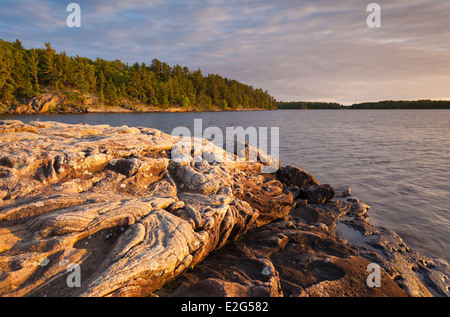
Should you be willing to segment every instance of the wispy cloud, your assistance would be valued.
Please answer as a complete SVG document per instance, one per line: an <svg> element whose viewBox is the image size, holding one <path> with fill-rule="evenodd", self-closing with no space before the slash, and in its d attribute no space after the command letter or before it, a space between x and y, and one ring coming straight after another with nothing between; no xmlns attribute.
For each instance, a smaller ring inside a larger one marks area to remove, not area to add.
<svg viewBox="0 0 450 317"><path fill-rule="evenodd" d="M82 9L82 29L71 29L66 26L66 4L56 0L16 0L0 6L0 36L6 40L22 39L26 46L41 46L49 40L57 50L64 50L71 55L79 54L93 58L120 59L125 62L149 62L154 58L193 68L201 68L206 73L216 73L266 89L279 100L324 100L348 103L370 100L395 99L447 98L450 84L450 30L447 16L450 11L450 2L446 0L414 0L378 1L382 9L382 29L369 29L366 24L366 3L356 0L333 1L329 0L269 0L157 0L153 1L143 0L120 1L116 0L78 1Z"/></svg>

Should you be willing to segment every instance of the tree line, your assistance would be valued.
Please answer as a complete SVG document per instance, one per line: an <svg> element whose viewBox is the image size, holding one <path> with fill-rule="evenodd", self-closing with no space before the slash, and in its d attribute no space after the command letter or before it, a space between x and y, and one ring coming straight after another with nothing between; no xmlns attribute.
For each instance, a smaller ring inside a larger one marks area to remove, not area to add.
<svg viewBox="0 0 450 317"><path fill-rule="evenodd" d="M25 49L19 39L14 42L0 41L0 103L8 105L35 97L41 93L49 91L65 91L76 90L82 93L93 93L108 105L120 105L125 102L130 102L159 107L186 107L193 106L205 110L215 108L223 109L252 108L273 109L276 105L276 100L267 92L239 82L213 74L204 75L200 69L194 70L179 65L171 66L157 59L153 59L149 65L142 63L135 63L131 66L119 60L109 61L98 58L94 60L79 56L69 56L64 52L57 53L48 42L43 48Z"/></svg>
<svg viewBox="0 0 450 317"><path fill-rule="evenodd" d="M440 100L427 100L405 101L395 101L390 100L386 101L372 102L359 103L347 106L337 103L313 102L278 102L278 109L290 109L305 110L309 109L313 110L328 109L450 109L450 101Z"/></svg>
<svg viewBox="0 0 450 317"><path fill-rule="evenodd" d="M305 110L309 109L313 110L328 109L341 109L343 106L337 103L315 102L306 102L301 101L297 102L282 102L278 103L278 109L296 109Z"/></svg>
<svg viewBox="0 0 450 317"><path fill-rule="evenodd" d="M355 109L450 109L450 101L440 100L427 100L405 101L397 101L387 100L389 101L373 102L361 103L350 106L350 108Z"/></svg>

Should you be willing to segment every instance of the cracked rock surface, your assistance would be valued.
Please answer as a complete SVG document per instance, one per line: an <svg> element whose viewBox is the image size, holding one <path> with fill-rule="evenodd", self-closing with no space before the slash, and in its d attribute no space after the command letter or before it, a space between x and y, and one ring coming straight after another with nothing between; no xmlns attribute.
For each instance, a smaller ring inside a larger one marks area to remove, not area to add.
<svg viewBox="0 0 450 317"><path fill-rule="evenodd" d="M430 296L428 290L410 269L415 264L415 271L432 278L427 260L416 256L405 257L400 238L392 232L373 227L368 224L365 205L355 200L346 200L345 194L334 200L335 191L330 185L321 185L309 174L296 167L281 167L277 173L267 174L261 172L268 163L237 160L234 153L228 153L205 140L198 140L203 146L200 152L191 140L180 140L155 129L44 122L23 123L19 121L0 121L0 296L324 296ZM366 286L367 266L371 262L379 263L382 268L382 287L375 289ZM353 228L368 237L364 245L354 245L336 234L343 225ZM80 284L75 287L70 282L73 277L74 267L79 269ZM180 159L172 159L174 153L190 153ZM404 263L400 270L395 263Z"/></svg>
<svg viewBox="0 0 450 317"><path fill-rule="evenodd" d="M238 169L233 163L197 163L192 160L178 163L171 161L170 152L178 140L155 129L104 126L70 125L52 122L34 122L27 124L17 121L1 121L0 129L0 296L145 296L161 287L204 259L210 252L223 246L226 242L237 238L255 226L259 213L247 203L234 197L231 186L246 176L244 170L254 173L259 167L241 163ZM79 265L81 273L81 287L69 288L67 284L70 263ZM225 154L222 149L214 148L215 152Z"/></svg>

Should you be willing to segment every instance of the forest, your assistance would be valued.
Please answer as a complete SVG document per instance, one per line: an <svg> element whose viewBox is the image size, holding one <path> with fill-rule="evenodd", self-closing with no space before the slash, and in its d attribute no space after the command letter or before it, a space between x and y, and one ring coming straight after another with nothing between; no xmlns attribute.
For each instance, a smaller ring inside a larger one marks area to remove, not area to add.
<svg viewBox="0 0 450 317"><path fill-rule="evenodd" d="M126 64L120 60L109 61L98 58L94 60L79 56L69 56L64 52L56 52L50 43L45 43L44 48L35 48L25 49L19 39L14 42L8 42L0 39L0 107L7 108L30 99L42 93L55 91L69 94L74 91L82 93L94 94L106 105L120 106L126 103L134 103L162 108L175 107L185 108L194 107L198 110L220 109L225 110L257 108L264 109L271 109L276 108L276 100L267 92L239 82L213 74L204 75L200 69L194 70L178 65L172 66L155 58L148 65L143 62L130 65Z"/></svg>
<svg viewBox="0 0 450 317"><path fill-rule="evenodd" d="M405 101L397 101L387 100L389 101L370 102L354 104L350 106L345 106L341 104L337 103L313 102L278 102L278 109L303 110L311 109L309 110L332 109L450 109L450 101L440 100L427 100Z"/></svg>

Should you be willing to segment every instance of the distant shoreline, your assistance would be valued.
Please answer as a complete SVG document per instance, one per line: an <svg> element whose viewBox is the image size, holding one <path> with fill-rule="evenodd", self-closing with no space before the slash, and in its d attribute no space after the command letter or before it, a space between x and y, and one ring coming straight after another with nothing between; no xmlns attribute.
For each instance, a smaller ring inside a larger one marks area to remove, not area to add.
<svg viewBox="0 0 450 317"><path fill-rule="evenodd" d="M450 110L450 108L351 108L347 106L344 106L344 108L336 109L287 109L278 109L275 111L291 111L289 110L296 111L300 110L302 111L309 110L313 111L328 110L346 110L344 111L353 110Z"/></svg>
<svg viewBox="0 0 450 317"><path fill-rule="evenodd" d="M352 108L343 106L345 108L337 109L268 109L235 109L231 110L211 109L207 110L177 109L162 109L140 110L132 111L134 110L120 109L98 108L89 109L85 111L68 111L46 112L0 112L0 117L4 116L27 115L50 115L73 114L83 115L84 114L134 114L157 113L196 113L219 112L246 112L263 111L267 112L274 111L303 111L308 110L312 111L329 110L378 110L446 110L450 110L450 108L383 108L385 109L378 108Z"/></svg>
<svg viewBox="0 0 450 317"><path fill-rule="evenodd" d="M391 101L370 102L355 104L347 106L337 103L313 102L279 102L276 107L270 109L254 107L243 108L245 107L226 108L214 106L206 107L195 105L191 105L183 107L177 106L168 106L164 107L127 101L120 104L111 105L100 101L97 96L90 94L83 94L75 92L78 97L76 101L72 100L67 97L68 92L59 92L49 91L38 95L30 99L8 105L0 105L0 115L66 114L119 113L166 113L189 112L223 112L256 111L297 110L429 110L450 109L450 101L436 101L428 100L406 101Z"/></svg>
<svg viewBox="0 0 450 317"><path fill-rule="evenodd" d="M340 110L347 110L351 109L364 110L377 110L400 109L410 110L429 109L450 109L450 101L442 100L421 100L409 101L397 100L399 101L387 100L389 101L369 102L360 103L347 106L337 103L315 102L305 102L301 101L291 102L278 102L278 110L323 110L327 109Z"/></svg>

